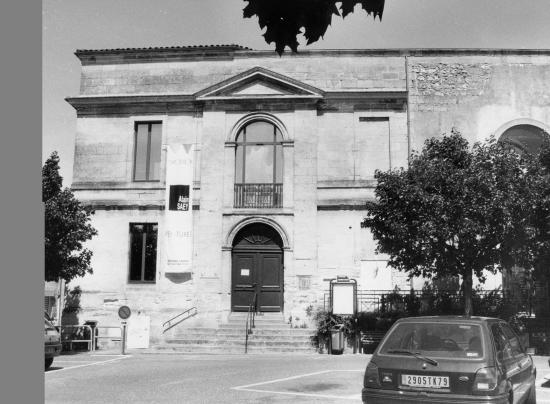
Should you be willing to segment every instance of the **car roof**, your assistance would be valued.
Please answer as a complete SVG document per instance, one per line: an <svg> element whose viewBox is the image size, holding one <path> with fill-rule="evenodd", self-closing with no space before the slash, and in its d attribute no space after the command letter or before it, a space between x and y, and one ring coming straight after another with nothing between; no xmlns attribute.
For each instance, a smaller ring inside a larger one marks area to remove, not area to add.
<svg viewBox="0 0 550 404"><path fill-rule="evenodd" d="M426 316L412 317L402 318L397 321L400 322L434 322L435 320L439 321L452 322L461 322L484 323L492 321L501 321L503 320L491 317L471 316L447 315L440 316Z"/></svg>

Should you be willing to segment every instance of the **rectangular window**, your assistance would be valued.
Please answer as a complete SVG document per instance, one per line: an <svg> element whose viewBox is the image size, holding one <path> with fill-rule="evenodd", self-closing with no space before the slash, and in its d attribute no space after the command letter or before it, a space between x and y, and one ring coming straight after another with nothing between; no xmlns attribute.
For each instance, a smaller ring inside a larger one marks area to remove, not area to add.
<svg viewBox="0 0 550 404"><path fill-rule="evenodd" d="M156 272L157 239L158 223L130 223L130 271L129 280L133 282L155 282Z"/></svg>
<svg viewBox="0 0 550 404"><path fill-rule="evenodd" d="M160 181L161 143L161 122L142 122L135 124L135 145L134 168L134 181Z"/></svg>
<svg viewBox="0 0 550 404"><path fill-rule="evenodd" d="M354 180L368 180L373 178L375 170L379 169L384 171L391 168L391 153L389 117L359 117L361 123L356 130L354 146Z"/></svg>

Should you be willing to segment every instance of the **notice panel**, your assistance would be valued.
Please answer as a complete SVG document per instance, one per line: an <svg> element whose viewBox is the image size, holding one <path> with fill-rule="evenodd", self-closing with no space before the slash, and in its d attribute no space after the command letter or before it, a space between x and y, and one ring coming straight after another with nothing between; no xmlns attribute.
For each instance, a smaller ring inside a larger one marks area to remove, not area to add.
<svg viewBox="0 0 550 404"><path fill-rule="evenodd" d="M354 292L354 284L350 283L334 283L332 286L333 290L332 303L332 313L340 315L350 315L354 314L354 301L355 297Z"/></svg>

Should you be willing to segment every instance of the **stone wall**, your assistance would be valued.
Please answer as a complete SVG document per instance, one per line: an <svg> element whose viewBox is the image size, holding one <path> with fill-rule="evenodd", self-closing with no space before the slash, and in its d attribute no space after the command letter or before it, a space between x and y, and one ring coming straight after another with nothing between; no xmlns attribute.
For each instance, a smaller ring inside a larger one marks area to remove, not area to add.
<svg viewBox="0 0 550 404"><path fill-rule="evenodd" d="M259 66L290 77L323 90L386 89L403 89L405 85L404 59L400 57L371 57L363 58L352 56L303 56L295 55L252 57L235 58L231 61L223 60L141 63L132 63L105 65L87 65L82 67L80 95L162 94L192 94L252 68Z"/></svg>
<svg viewBox="0 0 550 404"><path fill-rule="evenodd" d="M525 118L543 123L550 123L550 61L548 57L536 56L494 56L472 56L460 58L447 56L443 57L410 57L409 62L410 88L410 129L411 141L415 149L420 149L426 139L450 132L453 127L457 129L471 141L482 141L493 135L500 135L499 128L511 121Z"/></svg>

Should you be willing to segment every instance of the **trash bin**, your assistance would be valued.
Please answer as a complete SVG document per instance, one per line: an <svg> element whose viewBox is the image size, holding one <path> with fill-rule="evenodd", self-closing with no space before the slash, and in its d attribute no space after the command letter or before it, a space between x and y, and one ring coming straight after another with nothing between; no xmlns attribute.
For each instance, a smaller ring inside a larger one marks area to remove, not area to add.
<svg viewBox="0 0 550 404"><path fill-rule="evenodd" d="M98 348L97 343L98 342L96 336L97 338L98 332L97 327L98 321L94 320L88 320L84 322L84 325L90 326L91 331L91 335L92 345L91 343L92 350L94 350Z"/></svg>
<svg viewBox="0 0 550 404"><path fill-rule="evenodd" d="M363 354L372 354L378 345L380 341L377 341L369 335L365 335L361 340Z"/></svg>
<svg viewBox="0 0 550 404"><path fill-rule="evenodd" d="M331 345L331 354L335 355L336 354L342 354L344 350L344 335L343 331L344 325L340 324L335 326L330 329Z"/></svg>

